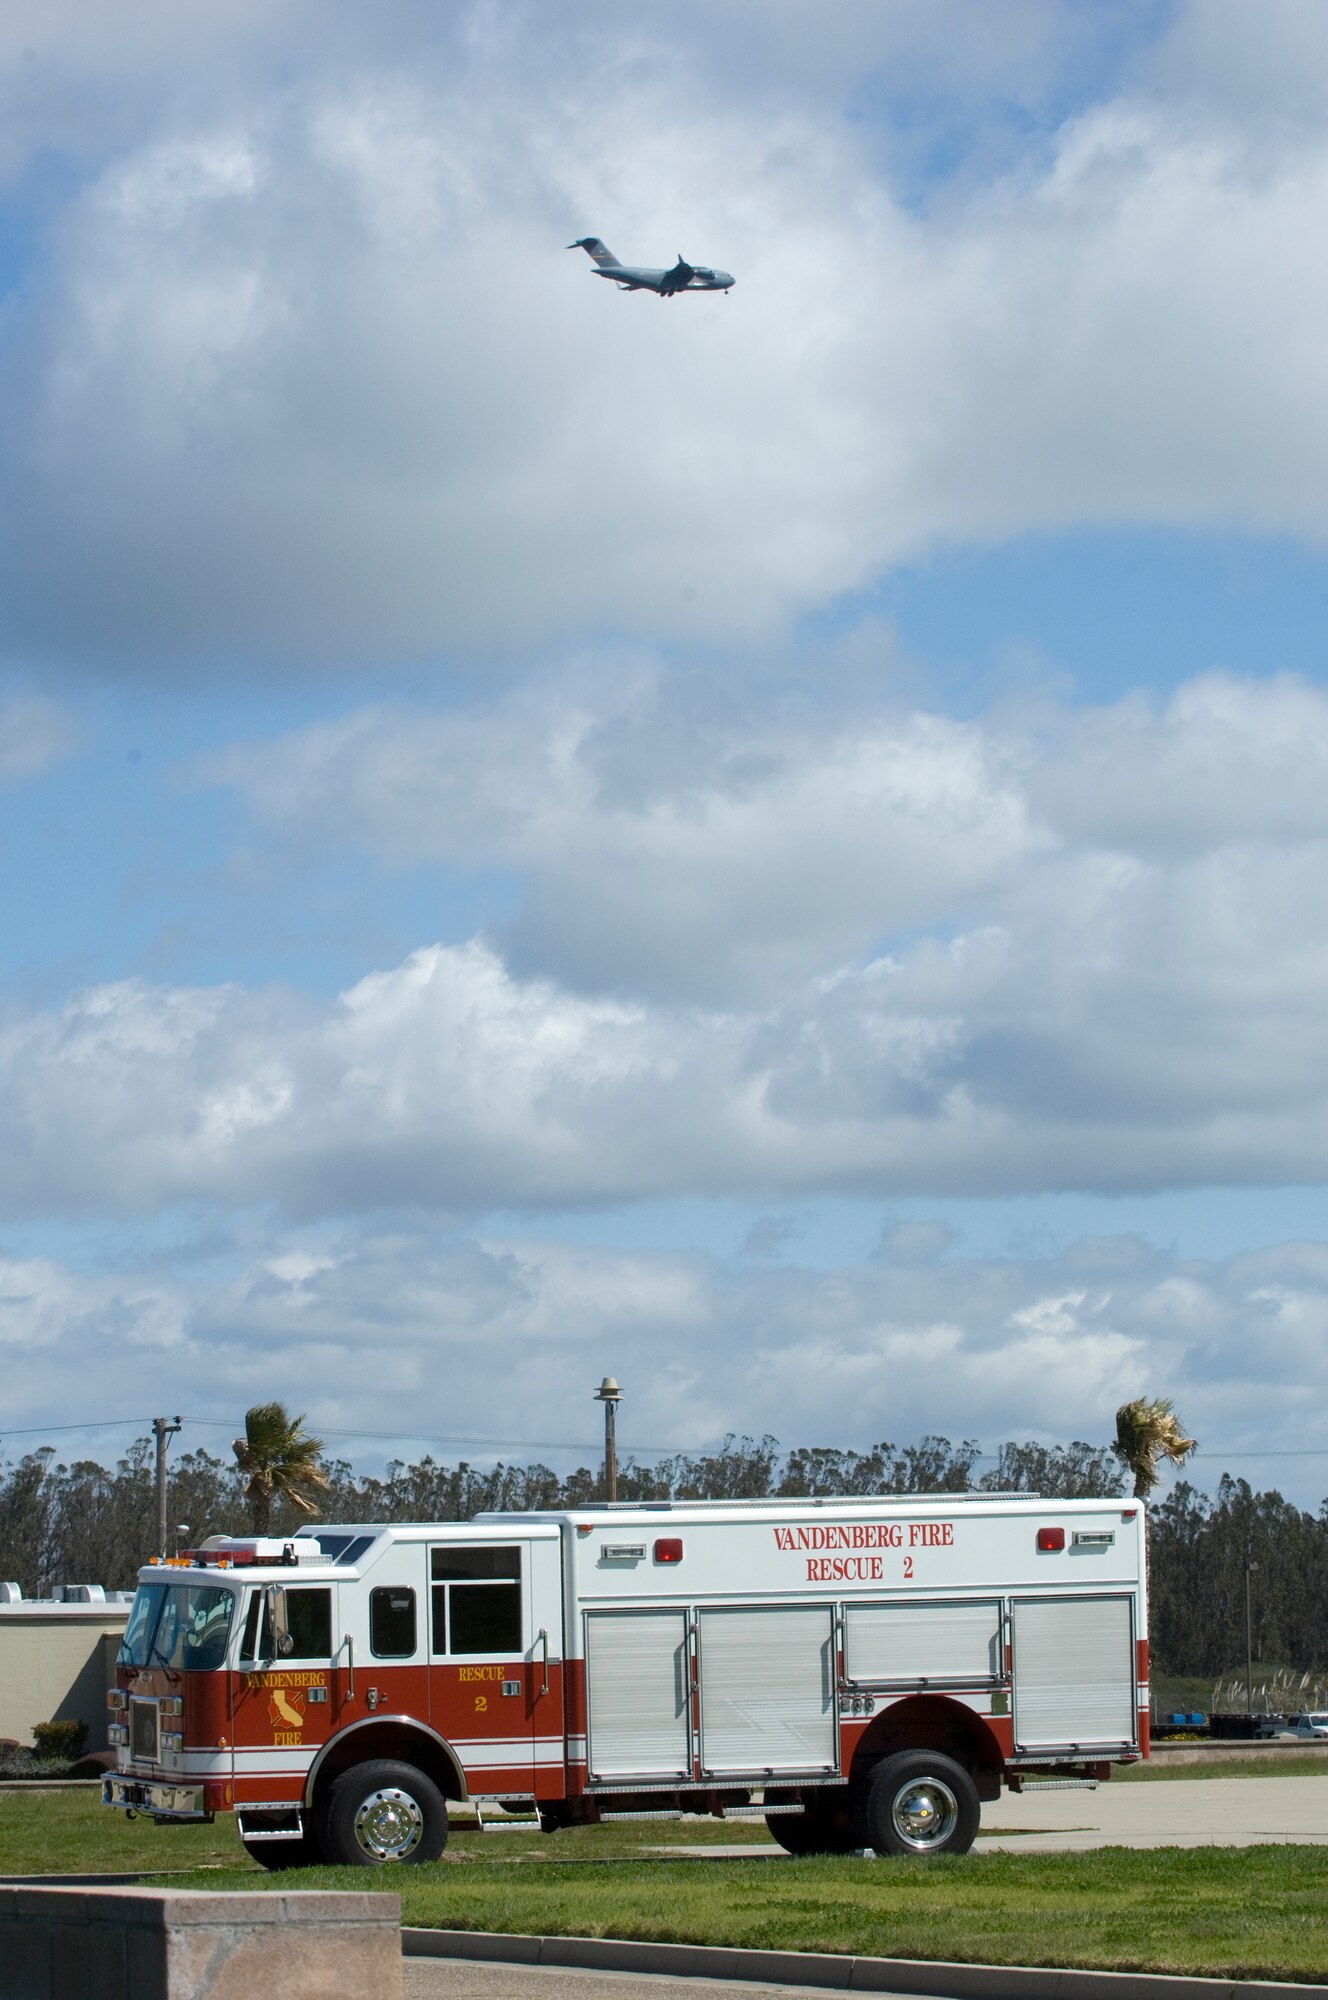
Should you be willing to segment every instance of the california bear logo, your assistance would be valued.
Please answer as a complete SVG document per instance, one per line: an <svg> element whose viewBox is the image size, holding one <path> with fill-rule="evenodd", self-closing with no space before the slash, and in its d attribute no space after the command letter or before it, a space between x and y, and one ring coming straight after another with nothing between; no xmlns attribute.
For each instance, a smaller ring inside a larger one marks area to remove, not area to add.
<svg viewBox="0 0 1328 2000"><path fill-rule="evenodd" d="M303 1689L278 1689L269 1689L269 1718L274 1729L301 1729L303 1725L306 1696Z"/></svg>

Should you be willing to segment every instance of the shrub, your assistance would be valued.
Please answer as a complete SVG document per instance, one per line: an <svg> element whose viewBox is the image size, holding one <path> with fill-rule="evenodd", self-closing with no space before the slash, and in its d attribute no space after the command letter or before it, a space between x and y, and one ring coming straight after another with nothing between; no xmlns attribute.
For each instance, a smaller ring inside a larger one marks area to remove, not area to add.
<svg viewBox="0 0 1328 2000"><path fill-rule="evenodd" d="M88 1731L86 1723L79 1719L45 1721L34 1725L32 1730L37 1756L44 1759L74 1760L81 1756L84 1750Z"/></svg>

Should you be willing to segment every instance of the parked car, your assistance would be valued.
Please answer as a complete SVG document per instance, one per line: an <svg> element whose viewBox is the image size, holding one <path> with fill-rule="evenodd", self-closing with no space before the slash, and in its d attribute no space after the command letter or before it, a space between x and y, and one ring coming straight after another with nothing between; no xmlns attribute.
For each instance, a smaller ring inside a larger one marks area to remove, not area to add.
<svg viewBox="0 0 1328 2000"><path fill-rule="evenodd" d="M1303 1738L1328 1738L1328 1712L1303 1713L1297 1718L1296 1731L1297 1736Z"/></svg>

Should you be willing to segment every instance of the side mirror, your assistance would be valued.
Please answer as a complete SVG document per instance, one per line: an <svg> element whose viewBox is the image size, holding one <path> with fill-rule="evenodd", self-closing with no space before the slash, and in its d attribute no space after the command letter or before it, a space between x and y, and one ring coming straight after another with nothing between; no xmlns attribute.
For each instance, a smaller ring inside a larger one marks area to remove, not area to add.
<svg viewBox="0 0 1328 2000"><path fill-rule="evenodd" d="M283 1586L270 1584L265 1587L265 1624L274 1648L274 1656L288 1657L294 1650L294 1642L289 1630L287 1620L285 1592Z"/></svg>

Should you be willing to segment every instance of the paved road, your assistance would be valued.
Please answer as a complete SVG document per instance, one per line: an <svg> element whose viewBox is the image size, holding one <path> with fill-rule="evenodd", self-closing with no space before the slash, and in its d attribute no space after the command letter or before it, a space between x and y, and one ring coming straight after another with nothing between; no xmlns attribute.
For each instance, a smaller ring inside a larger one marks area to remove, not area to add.
<svg viewBox="0 0 1328 2000"><path fill-rule="evenodd" d="M1328 1843L1328 1774L1297 1777L1258 1777L1107 1784L1095 1790L1003 1795L999 1801L983 1808L984 1834L979 1836L978 1851L1068 1851L1110 1845L1133 1847Z"/></svg>
<svg viewBox="0 0 1328 2000"><path fill-rule="evenodd" d="M1328 1772L1298 1777L1255 1777L1108 1783L1093 1790L1055 1791L1017 1795L1004 1793L999 1801L984 1806L976 1852L1061 1852L1115 1845L1131 1847L1328 1843ZM769 1856L769 1847L737 1842L704 1850L711 1858ZM666 1848L661 1842L661 1852L696 1855L698 1849Z"/></svg>

